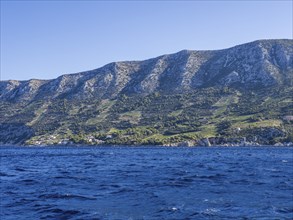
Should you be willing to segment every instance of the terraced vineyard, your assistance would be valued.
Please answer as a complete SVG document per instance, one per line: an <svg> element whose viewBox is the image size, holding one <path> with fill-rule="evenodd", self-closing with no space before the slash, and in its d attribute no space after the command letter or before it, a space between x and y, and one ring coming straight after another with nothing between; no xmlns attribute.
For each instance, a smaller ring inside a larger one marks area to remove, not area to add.
<svg viewBox="0 0 293 220"><path fill-rule="evenodd" d="M27 104L15 103L1 103L1 115L5 115L6 123L2 123L2 134L1 139L7 142L15 140L15 136L5 135L5 131L10 132L16 128L21 128L17 136L27 144L41 143L46 144L57 144L63 140L75 143L95 144L99 143L114 144L170 144L191 141L195 144L205 138L217 138L218 143L224 143L226 139L232 138L239 142L245 137L248 142L257 139L262 144L274 144L278 142L292 141L292 121L286 120L286 116L292 114L293 104L291 95L293 92L291 87L279 89L258 90L247 92L230 88L212 88L194 90L192 93L175 95L155 93L143 97L139 96L129 96L123 95L113 100L86 100L81 101L62 99L52 101L40 101ZM272 132L271 136L265 136Z"/></svg>

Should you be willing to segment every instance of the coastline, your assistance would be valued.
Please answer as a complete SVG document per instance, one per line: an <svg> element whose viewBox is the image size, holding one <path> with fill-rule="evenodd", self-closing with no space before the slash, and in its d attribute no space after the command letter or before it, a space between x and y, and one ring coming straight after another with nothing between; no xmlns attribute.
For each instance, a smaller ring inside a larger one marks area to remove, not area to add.
<svg viewBox="0 0 293 220"><path fill-rule="evenodd" d="M105 147L105 148L109 147L126 148L131 147L136 148L134 147L141 148L146 148L150 147L153 148L157 147L162 148L234 148L241 147L250 148L273 147L275 148L280 147L293 147L293 143L283 143L271 145L254 143L244 144L233 144L211 145L208 146L204 145L192 145L190 146L182 144L177 144L156 145L140 144L97 144L93 145L85 144L58 144L40 145L36 145L14 144L0 144L0 148L8 147L12 147L19 148L17 147L28 148L35 148L56 147L63 147L74 148L93 147L100 148Z"/></svg>

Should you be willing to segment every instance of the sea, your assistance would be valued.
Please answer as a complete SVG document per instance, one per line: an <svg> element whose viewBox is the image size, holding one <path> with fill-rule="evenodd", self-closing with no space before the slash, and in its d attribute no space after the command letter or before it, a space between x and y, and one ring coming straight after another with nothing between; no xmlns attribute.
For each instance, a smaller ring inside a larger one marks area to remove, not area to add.
<svg viewBox="0 0 293 220"><path fill-rule="evenodd" d="M93 147L21 147L14 146L10 147L0 147L1 164L0 177L0 216L0 220L43 219L88 219L133 220L138 219L155 220L168 219L166 220L210 219L293 219L293 148L287 147L155 147L119 147L115 146Z"/></svg>

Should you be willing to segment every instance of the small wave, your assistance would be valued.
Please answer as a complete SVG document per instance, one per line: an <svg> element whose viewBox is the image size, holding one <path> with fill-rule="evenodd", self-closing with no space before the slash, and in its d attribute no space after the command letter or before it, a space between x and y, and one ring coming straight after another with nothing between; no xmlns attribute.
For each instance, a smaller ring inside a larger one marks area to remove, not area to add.
<svg viewBox="0 0 293 220"><path fill-rule="evenodd" d="M129 164L126 166L130 167L137 166L137 164L131 163L133 164Z"/></svg>
<svg viewBox="0 0 293 220"><path fill-rule="evenodd" d="M292 190L292 187L290 182L285 181L281 181L275 188L283 190L289 189L287 190Z"/></svg>
<svg viewBox="0 0 293 220"><path fill-rule="evenodd" d="M277 212L286 214L289 213L293 214L293 207L286 207L282 208L277 208L275 211Z"/></svg>
<svg viewBox="0 0 293 220"><path fill-rule="evenodd" d="M47 209L44 211L54 213L58 213L73 215L80 213L80 211L74 210L64 210L57 208L53 208L51 209Z"/></svg>
<svg viewBox="0 0 293 220"><path fill-rule="evenodd" d="M253 182L254 185L263 185L267 183L258 181L256 181L258 182Z"/></svg>
<svg viewBox="0 0 293 220"><path fill-rule="evenodd" d="M190 217L192 217L196 216L200 214L199 212L195 212L191 214L190 213Z"/></svg>
<svg viewBox="0 0 293 220"><path fill-rule="evenodd" d="M12 191L8 191L6 192L5 193L5 194L10 195L16 195L17 193Z"/></svg>
<svg viewBox="0 0 293 220"><path fill-rule="evenodd" d="M97 165L93 162L86 162L82 165L89 166L95 166Z"/></svg>
<svg viewBox="0 0 293 220"><path fill-rule="evenodd" d="M217 169L215 168L210 166L206 169L209 171L215 171Z"/></svg>
<svg viewBox="0 0 293 220"><path fill-rule="evenodd" d="M214 208L209 208L205 210L201 213L204 215L209 216L213 216L218 212L221 210Z"/></svg>
<svg viewBox="0 0 293 220"><path fill-rule="evenodd" d="M21 172L25 172L26 170L22 168L17 167L16 169L15 167L15 170Z"/></svg>
<svg viewBox="0 0 293 220"><path fill-rule="evenodd" d="M230 181L231 184L243 184L247 185L251 183L249 180L245 179L240 179L238 180Z"/></svg>
<svg viewBox="0 0 293 220"><path fill-rule="evenodd" d="M116 184L112 184L108 186L115 188L120 188L121 186Z"/></svg>
<svg viewBox="0 0 293 220"><path fill-rule="evenodd" d="M112 194L116 194L125 193L132 192L135 190L127 188L122 188L122 189L109 193Z"/></svg>
<svg viewBox="0 0 293 220"><path fill-rule="evenodd" d="M215 180L219 180L227 176L223 175L224 174L216 174L214 175L200 175L202 176L196 175L196 178L202 179Z"/></svg>
<svg viewBox="0 0 293 220"><path fill-rule="evenodd" d="M170 181L172 182L168 182L164 184L165 186L178 187L186 187L190 185L188 182L180 181Z"/></svg>
<svg viewBox="0 0 293 220"><path fill-rule="evenodd" d="M190 183L194 181L192 178L186 177L185 178L181 178L180 181Z"/></svg>
<svg viewBox="0 0 293 220"><path fill-rule="evenodd" d="M204 164L199 164L194 167L201 168L205 168L207 166Z"/></svg>
<svg viewBox="0 0 293 220"><path fill-rule="evenodd" d="M38 198L47 199L71 199L88 200L96 200L96 198L83 196L79 195L67 194L43 194L38 197Z"/></svg>
<svg viewBox="0 0 293 220"><path fill-rule="evenodd" d="M172 211L174 212L179 210L180 209L176 207L172 207L171 210Z"/></svg>
<svg viewBox="0 0 293 220"><path fill-rule="evenodd" d="M64 174L69 174L69 172L64 170L61 170L59 171L60 173L66 175Z"/></svg>
<svg viewBox="0 0 293 220"><path fill-rule="evenodd" d="M121 186L117 184L108 184L110 185L106 184L101 184L98 186L104 189L113 188L120 188Z"/></svg>
<svg viewBox="0 0 293 220"><path fill-rule="evenodd" d="M57 208L52 208L50 209L46 209L39 212L40 213L46 213L47 215L40 218L43 219L71 219L75 216L82 214L80 211L76 210L65 210Z"/></svg>
<svg viewBox="0 0 293 220"><path fill-rule="evenodd" d="M180 207L172 206L170 207L163 207L158 210L157 213L172 213L177 212L181 210Z"/></svg>
<svg viewBox="0 0 293 220"><path fill-rule="evenodd" d="M54 179L76 179L76 177L66 176L55 176Z"/></svg>
<svg viewBox="0 0 293 220"><path fill-rule="evenodd" d="M36 184L40 183L36 180L30 179L23 179L25 180L20 180L19 183L21 184L28 185Z"/></svg>
<svg viewBox="0 0 293 220"><path fill-rule="evenodd" d="M16 175L14 175L8 174L3 172L0 172L0 177L12 177Z"/></svg>
<svg viewBox="0 0 293 220"><path fill-rule="evenodd" d="M6 205L7 208L12 208L18 206L22 207L22 206L36 202L36 200L34 199L21 198L21 199L12 200L14 201Z"/></svg>

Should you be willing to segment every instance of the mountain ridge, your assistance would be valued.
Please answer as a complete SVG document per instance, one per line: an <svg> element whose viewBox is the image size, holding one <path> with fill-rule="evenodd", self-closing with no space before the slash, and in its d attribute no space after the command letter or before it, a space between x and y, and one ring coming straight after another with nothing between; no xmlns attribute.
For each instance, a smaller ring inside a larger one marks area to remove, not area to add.
<svg viewBox="0 0 293 220"><path fill-rule="evenodd" d="M81 95L81 98L90 97L115 97L120 93L143 93L148 94L157 90L163 92L170 90L170 86L175 88L171 92L182 92L201 87L205 87L210 85L221 84L229 85L238 83L244 86L252 82L252 87L258 84L265 86L269 86L281 80L286 81L282 75L282 71L292 71L293 55L292 57L293 40L259 40L225 49L212 51L212 50L205 51L183 50L173 54L168 54L145 60L139 61L129 61L113 62L93 70L70 74L61 75L55 79L49 80L41 80L33 79L24 81L10 80L0 82L0 98L5 100L20 99L22 94L25 96L24 100L35 97L44 98L42 93L51 94L48 96L55 97L78 90L75 98ZM272 53L277 53L274 58ZM52 91L56 91L55 95ZM263 61L263 63L257 63Z"/></svg>

